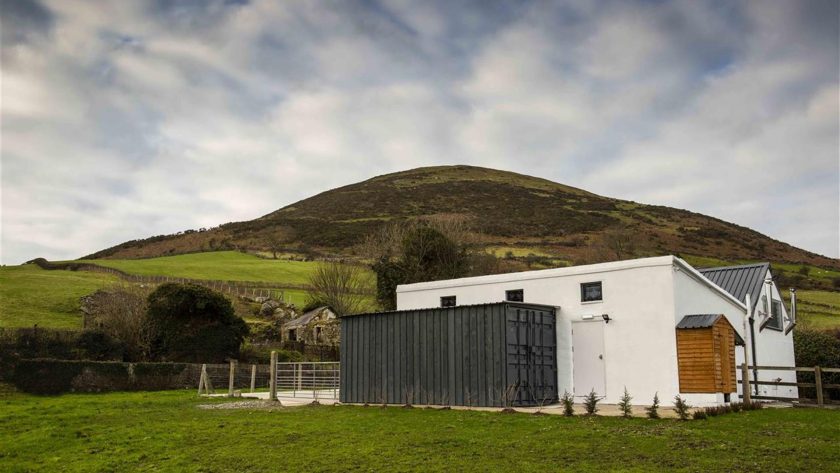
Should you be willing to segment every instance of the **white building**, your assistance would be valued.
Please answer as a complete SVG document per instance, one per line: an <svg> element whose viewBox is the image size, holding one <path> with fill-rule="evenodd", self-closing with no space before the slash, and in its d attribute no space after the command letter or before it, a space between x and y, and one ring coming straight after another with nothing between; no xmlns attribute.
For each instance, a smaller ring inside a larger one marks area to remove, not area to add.
<svg viewBox="0 0 840 473"><path fill-rule="evenodd" d="M698 270L674 255L590 265L409 284L397 287L397 310L497 302L507 300L556 306L558 392L567 391L580 398L594 389L608 403L617 403L626 386L636 403L645 404L657 393L663 404L669 404L678 393L695 407L737 400L736 368L747 356L751 365L754 359L761 365L794 366L792 333L784 328L791 325L767 264ZM713 389L706 387L699 389L692 383L700 363L690 358L701 352L716 360L707 375L717 377ZM758 394L781 397L797 397L796 388L766 388L760 385ZM758 379L795 381L793 371L761 371ZM699 336L704 328L709 335L707 346ZM704 344L699 351L691 347L691 342ZM767 317L765 307L771 307L773 318ZM754 313L752 330L749 315ZM716 338L712 343L713 324ZM719 328L724 337L717 338ZM749 294L750 308L746 303Z"/></svg>

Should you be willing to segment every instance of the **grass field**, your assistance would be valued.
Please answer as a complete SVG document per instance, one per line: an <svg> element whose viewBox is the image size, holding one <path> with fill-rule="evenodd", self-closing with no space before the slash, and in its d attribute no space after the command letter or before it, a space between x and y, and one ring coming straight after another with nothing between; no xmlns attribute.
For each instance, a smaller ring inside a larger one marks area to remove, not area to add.
<svg viewBox="0 0 840 473"><path fill-rule="evenodd" d="M81 328L81 314L79 310L79 298L100 288L114 283L119 280L114 276L82 271L49 271L43 270L34 265L0 267L0 327L31 327L35 324L47 328L70 329Z"/></svg>
<svg viewBox="0 0 840 473"><path fill-rule="evenodd" d="M89 262L118 269L132 274L145 275L161 275L197 279L265 282L291 284L306 284L309 277L318 266L319 262L309 262L267 259L235 251L221 251L189 254L146 259L124 260L90 260ZM364 273L369 279L373 275L365 269Z"/></svg>
<svg viewBox="0 0 840 473"><path fill-rule="evenodd" d="M840 329L840 292L814 291L805 291L797 291L797 314L798 326L802 327L818 329ZM789 308L789 303L788 294L784 294L785 298L785 303Z"/></svg>
<svg viewBox="0 0 840 473"><path fill-rule="evenodd" d="M51 398L8 393L0 397L0 471L183 471L187 472L264 471L598 471L838 471L840 461L840 410L768 409L696 421L541 416L470 411L341 406L282 408L274 410L201 410L195 406L201 402L191 390L152 393L69 394Z"/></svg>

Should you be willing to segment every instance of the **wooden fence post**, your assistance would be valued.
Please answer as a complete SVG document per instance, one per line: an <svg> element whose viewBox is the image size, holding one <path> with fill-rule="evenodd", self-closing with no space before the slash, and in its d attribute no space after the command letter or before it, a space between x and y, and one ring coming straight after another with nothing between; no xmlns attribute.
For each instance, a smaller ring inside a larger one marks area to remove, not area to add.
<svg viewBox="0 0 840 473"><path fill-rule="evenodd" d="M823 394L821 374L822 372L820 366L815 366L814 370L815 378L815 385L816 390L817 402L818 406L822 407L824 403Z"/></svg>
<svg viewBox="0 0 840 473"><path fill-rule="evenodd" d="M269 386L269 400L274 401L277 397L277 388L276 384L277 376L277 352L272 349L270 357L270 363Z"/></svg>
<svg viewBox="0 0 840 473"><path fill-rule="evenodd" d="M250 391L251 393L255 392L256 378L257 367L256 364L252 364L251 375L250 387Z"/></svg>
<svg viewBox="0 0 840 473"><path fill-rule="evenodd" d="M202 390L202 388L205 387L206 381L206 364L202 364L201 366L199 383L198 388L198 394L200 397Z"/></svg>
<svg viewBox="0 0 840 473"><path fill-rule="evenodd" d="M228 397L234 397L234 385L236 366L236 360L230 360L229 373L229 386Z"/></svg>
<svg viewBox="0 0 840 473"><path fill-rule="evenodd" d="M741 366L742 376L742 384L743 402L748 404L751 403L751 388L749 380L749 372L747 362L743 362Z"/></svg>

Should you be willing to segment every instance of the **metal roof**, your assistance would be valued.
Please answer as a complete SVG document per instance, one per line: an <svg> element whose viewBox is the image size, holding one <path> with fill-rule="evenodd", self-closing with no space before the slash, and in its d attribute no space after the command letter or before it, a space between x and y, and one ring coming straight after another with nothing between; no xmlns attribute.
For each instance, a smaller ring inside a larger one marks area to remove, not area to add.
<svg viewBox="0 0 840 473"><path fill-rule="evenodd" d="M754 264L700 269L698 271L704 276L739 300L745 303L746 299L746 294L751 294L752 309L754 310L760 297L765 276L770 268L770 264L766 262Z"/></svg>
<svg viewBox="0 0 840 473"><path fill-rule="evenodd" d="M687 315L677 324L676 328L681 329L704 328L712 327L717 320L723 315L720 314L696 314L692 315Z"/></svg>
<svg viewBox="0 0 840 473"><path fill-rule="evenodd" d="M719 314L693 314L684 316L676 326L677 329L687 329L710 328L724 315ZM735 344L738 345L744 345L744 339L738 334L737 330L732 330L736 337ZM727 324L730 325L727 319Z"/></svg>

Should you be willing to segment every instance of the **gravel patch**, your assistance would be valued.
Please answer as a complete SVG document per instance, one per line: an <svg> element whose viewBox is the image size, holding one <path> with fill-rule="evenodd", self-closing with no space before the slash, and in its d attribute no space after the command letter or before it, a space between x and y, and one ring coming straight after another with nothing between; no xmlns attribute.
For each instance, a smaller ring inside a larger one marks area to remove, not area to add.
<svg viewBox="0 0 840 473"><path fill-rule="evenodd" d="M205 404L201 404L197 406L200 409L266 409L279 408L283 407L282 404L275 401L261 400L247 400L245 401L227 402L223 403Z"/></svg>

